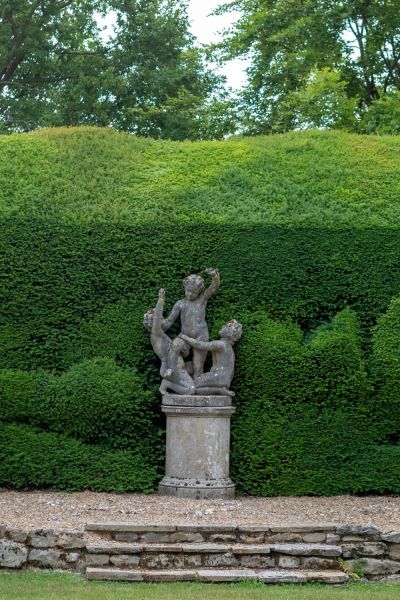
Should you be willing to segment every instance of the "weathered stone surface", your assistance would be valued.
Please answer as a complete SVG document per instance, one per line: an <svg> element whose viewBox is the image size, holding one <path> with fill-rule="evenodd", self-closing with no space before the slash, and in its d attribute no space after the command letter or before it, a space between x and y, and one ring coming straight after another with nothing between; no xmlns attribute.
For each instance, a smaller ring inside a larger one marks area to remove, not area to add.
<svg viewBox="0 0 400 600"><path fill-rule="evenodd" d="M189 553L193 552L198 553L222 553L231 551L231 546L224 544L216 544L208 543L200 544L202 543L194 545L192 544L182 544L182 549L184 553Z"/></svg>
<svg viewBox="0 0 400 600"><path fill-rule="evenodd" d="M266 570L258 573L258 579L262 582L267 584L278 583L306 583L307 579L306 574L300 571L289 572L284 570Z"/></svg>
<svg viewBox="0 0 400 600"><path fill-rule="evenodd" d="M28 536L26 532L18 529L8 529L7 532L8 537L15 542L24 543L27 541Z"/></svg>
<svg viewBox="0 0 400 600"><path fill-rule="evenodd" d="M141 557L140 562L140 566L144 568L151 569L183 569L184 565L184 559L183 555L160 553L156 554L148 554Z"/></svg>
<svg viewBox="0 0 400 600"><path fill-rule="evenodd" d="M247 568L258 569L265 569L270 568L275 566L275 561L273 558L264 556L254 555L245 555L240 557L240 565Z"/></svg>
<svg viewBox="0 0 400 600"><path fill-rule="evenodd" d="M67 553L65 557L65 561L68 563L74 563L78 562L79 558L79 553L75 552L73 553Z"/></svg>
<svg viewBox="0 0 400 600"><path fill-rule="evenodd" d="M134 581L144 581L143 573L138 570L123 570L109 569L91 568L86 569L86 575L87 579L94 580L101 580Z"/></svg>
<svg viewBox="0 0 400 600"><path fill-rule="evenodd" d="M303 542L303 535L296 533L277 533L275 534L267 534L265 537L265 541L269 543L299 543Z"/></svg>
<svg viewBox="0 0 400 600"><path fill-rule="evenodd" d="M102 523L92 522L88 522L86 525L86 531L105 531L120 532L147 533L151 532L164 533L172 533L176 531L176 527L164 524L156 525L140 525L127 522L123 523L117 522L106 522Z"/></svg>
<svg viewBox="0 0 400 600"><path fill-rule="evenodd" d="M250 534L254 534L258 535L262 533L264 533L265 534L269 532L269 527L259 526L240 526L238 527L238 531L239 533Z"/></svg>
<svg viewBox="0 0 400 600"><path fill-rule="evenodd" d="M184 563L185 567L194 568L202 566L202 555L200 554L192 554L188 555L184 555Z"/></svg>
<svg viewBox="0 0 400 600"><path fill-rule="evenodd" d="M115 555L110 557L110 564L118 568L125 568L130 569L138 566L140 561L139 556L131 555Z"/></svg>
<svg viewBox="0 0 400 600"><path fill-rule="evenodd" d="M182 552L183 550L183 544L147 544L142 548L147 552ZM194 544L192 544L185 546L188 547L193 548Z"/></svg>
<svg viewBox="0 0 400 600"><path fill-rule="evenodd" d="M61 555L61 552L54 550L48 549L39 548L30 550L28 560L29 563L34 565L40 567L50 568L55 566L60 559Z"/></svg>
<svg viewBox="0 0 400 600"><path fill-rule="evenodd" d="M141 541L147 543L163 543L172 542L171 536L169 534L163 533L150 532L142 535L141 536Z"/></svg>
<svg viewBox="0 0 400 600"><path fill-rule="evenodd" d="M391 559L398 560L400 561L400 543L398 544L390 544L389 549L389 556Z"/></svg>
<svg viewBox="0 0 400 600"><path fill-rule="evenodd" d="M392 531L392 532L385 534L382 535L381 538L384 541L392 543L400 543L400 531Z"/></svg>
<svg viewBox="0 0 400 600"><path fill-rule="evenodd" d="M227 534L212 534L210 537L210 541L213 542L227 543L236 541L236 537L235 535Z"/></svg>
<svg viewBox="0 0 400 600"><path fill-rule="evenodd" d="M277 562L278 567L286 569L294 569L299 567L301 562L299 557L293 556L280 555Z"/></svg>
<svg viewBox="0 0 400 600"><path fill-rule="evenodd" d="M389 575L378 579L380 584L381 583L398 584L400 583L400 575Z"/></svg>
<svg viewBox="0 0 400 600"><path fill-rule="evenodd" d="M67 550L76 549L80 549L85 548L86 544L83 533L81 532L66 532L57 537L56 545L62 548Z"/></svg>
<svg viewBox="0 0 400 600"><path fill-rule="evenodd" d="M114 542L116 543L101 543L87 544L87 552L91 554L136 554L142 551L145 545L141 544L129 544Z"/></svg>
<svg viewBox="0 0 400 600"><path fill-rule="evenodd" d="M328 533L326 536L326 543L329 544L338 544L340 541L340 536L334 533Z"/></svg>
<svg viewBox="0 0 400 600"><path fill-rule="evenodd" d="M360 559L349 561L349 566L350 570L356 570L361 569L365 575L378 575L393 574L400 573L400 562L396 562L392 560L383 559L365 558L360 560Z"/></svg>
<svg viewBox="0 0 400 600"><path fill-rule="evenodd" d="M176 526L176 530L179 531L204 534L225 533L235 533L237 528L235 524L231 523L227 523L223 524L218 524L196 525L188 525L182 524Z"/></svg>
<svg viewBox="0 0 400 600"><path fill-rule="evenodd" d="M237 544L232 546L232 552L235 554L270 554L271 550L271 545L263 545Z"/></svg>
<svg viewBox="0 0 400 600"><path fill-rule="evenodd" d="M273 533L287 533L285 532L294 533L310 533L323 531L326 532L330 532L335 530L336 526L332 524L314 523L316 524L300 523L295 524L276 526L269 526L270 531Z"/></svg>
<svg viewBox="0 0 400 600"><path fill-rule="evenodd" d="M337 560L333 559L317 557L305 557L303 563L303 568L308 569L320 570L331 569L338 569L338 564Z"/></svg>
<svg viewBox="0 0 400 600"><path fill-rule="evenodd" d="M264 542L265 536L262 532L260 535L254 535L240 534L239 539L242 543L247 544L263 544Z"/></svg>
<svg viewBox="0 0 400 600"><path fill-rule="evenodd" d="M56 537L53 530L39 530L31 533L28 539L29 545L35 548L48 548L54 546L56 542Z"/></svg>
<svg viewBox="0 0 400 600"><path fill-rule="evenodd" d="M232 553L228 552L223 554L213 554L204 556L204 565L207 567L237 567L239 563L237 559Z"/></svg>
<svg viewBox="0 0 400 600"><path fill-rule="evenodd" d="M303 540L302 541L306 543L318 543L325 542L326 536L327 535L323 532L316 532L312 533L304 534L302 536Z"/></svg>
<svg viewBox="0 0 400 600"><path fill-rule="evenodd" d="M364 542L362 543L358 543L346 544L342 546L343 550L343 558L349 558L357 556L380 556L384 555L387 551L387 545L381 542Z"/></svg>
<svg viewBox="0 0 400 600"><path fill-rule="evenodd" d="M136 533L123 532L121 533L115 533L113 537L114 537L115 541L126 542L135 542L139 539L139 535Z"/></svg>
<svg viewBox="0 0 400 600"><path fill-rule="evenodd" d="M350 580L347 574L340 571L306 571L305 574L308 582L318 582L332 585L345 583Z"/></svg>
<svg viewBox="0 0 400 600"><path fill-rule="evenodd" d="M86 564L88 566L94 567L97 566L105 566L109 564L109 558L110 558L108 554L87 554L85 558Z"/></svg>
<svg viewBox="0 0 400 600"><path fill-rule="evenodd" d="M344 573L340 571L299 571L289 571L269 570L259 573L258 578L264 583L295 583L318 582L328 584L339 584L346 583L350 578Z"/></svg>
<svg viewBox="0 0 400 600"><path fill-rule="evenodd" d="M7 529L5 525L0 525L0 538L2 538L6 536L6 533Z"/></svg>
<svg viewBox="0 0 400 600"><path fill-rule="evenodd" d="M255 580L259 577L256 572L248 569L237 569L239 570L232 569L226 570L220 569L216 570L208 569L199 569L197 572L198 580L206 582L237 582L247 580Z"/></svg>
<svg viewBox="0 0 400 600"><path fill-rule="evenodd" d="M27 560L28 552L25 546L21 544L16 542L3 539L4 540L0 540L0 567L11 568L18 568L25 564Z"/></svg>
<svg viewBox="0 0 400 600"><path fill-rule="evenodd" d="M187 406L183 407L162 405L162 411L167 415L166 436L166 473L159 485L159 494L182 497L203 498L233 498L235 491L234 484L229 478L229 457L230 419L235 409L230 406L211 407L207 405L193 407Z"/></svg>
<svg viewBox="0 0 400 600"><path fill-rule="evenodd" d="M343 536L343 541L359 541L358 535L362 539L367 539L375 541L380 539L380 533L378 529L374 527L370 526L362 526L345 525L341 526L336 526L336 534Z"/></svg>
<svg viewBox="0 0 400 600"><path fill-rule="evenodd" d="M273 544L270 550L282 554L301 556L319 556L328 557L339 556L342 554L342 550L340 546L321 544L307 544L304 543L300 544Z"/></svg>
<svg viewBox="0 0 400 600"><path fill-rule="evenodd" d="M199 533L181 532L175 532L177 533L170 534L170 540L172 543L177 542L198 543L204 541L204 537Z"/></svg>
<svg viewBox="0 0 400 600"><path fill-rule="evenodd" d="M185 581L193 581L197 579L196 571L192 570L173 570L151 571L145 571L143 574L145 581L152 582L162 582Z"/></svg>

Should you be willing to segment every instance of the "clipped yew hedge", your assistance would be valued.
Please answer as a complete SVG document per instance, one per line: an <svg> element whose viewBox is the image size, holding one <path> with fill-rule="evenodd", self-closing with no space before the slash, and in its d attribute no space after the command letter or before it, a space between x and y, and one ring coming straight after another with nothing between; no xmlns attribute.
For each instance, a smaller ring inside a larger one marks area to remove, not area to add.
<svg viewBox="0 0 400 600"><path fill-rule="evenodd" d="M0 307L0 408L2 447L9 461L0 461L0 485L20 487L50 486L67 489L105 489L128 490L150 491L161 474L164 444L158 394L158 367L142 324L143 313L155 303L159 286L167 289L167 310L182 295L181 278L215 265L222 273L222 288L209 304L208 319L215 336L222 321L235 317L244 321L244 336L237 348L237 373L235 382L237 413L233 420L232 471L241 491L257 494L319 494L399 491L399 409L395 390L400 352L394 331L400 321L394 298L400 293L400 208L398 197L400 137L360 137L338 132L312 132L214 142L182 143L146 140L108 130L85 128L51 130L0 138L0 265L2 292ZM50 467L43 457L58 439L70 458L64 480L51 476L61 452L55 452ZM111 468L113 452L119 465L130 455L130 475ZM96 476L91 466L99 448L103 467ZM12 474L21 439L21 469ZM80 476L73 481L78 463Z"/></svg>

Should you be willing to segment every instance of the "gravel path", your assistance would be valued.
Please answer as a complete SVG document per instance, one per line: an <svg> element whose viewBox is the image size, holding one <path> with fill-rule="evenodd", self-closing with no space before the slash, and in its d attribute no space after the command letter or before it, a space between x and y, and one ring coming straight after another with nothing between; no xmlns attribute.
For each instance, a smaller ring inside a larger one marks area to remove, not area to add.
<svg viewBox="0 0 400 600"><path fill-rule="evenodd" d="M111 494L88 492L71 493L43 492L20 492L0 490L0 523L9 527L22 529L47 528L70 530L83 530L87 521L104 521L135 522L139 524L155 524L160 523L183 524L231 523L241 525L257 525L303 523L322 523L364 525L372 525L384 532L400 529L400 497L390 496L371 496L361 497L347 496L325 497L239 497L234 500L215 500L203 501L138 494Z"/></svg>

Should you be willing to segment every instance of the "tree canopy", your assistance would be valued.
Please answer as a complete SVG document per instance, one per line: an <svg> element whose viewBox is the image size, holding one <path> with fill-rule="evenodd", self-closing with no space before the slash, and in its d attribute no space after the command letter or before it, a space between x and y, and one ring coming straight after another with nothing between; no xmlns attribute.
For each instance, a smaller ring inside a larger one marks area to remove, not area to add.
<svg viewBox="0 0 400 600"><path fill-rule="evenodd" d="M220 7L219 12L237 11L239 18L219 48L222 59L244 56L251 57L251 65L248 70L248 84L242 98L242 109L247 118L249 129L255 131L266 131L289 128L293 123L280 119L282 107L287 111L287 101L290 94L308 86L311 73L328 68L333 69L344 84L348 98L356 98L360 112L367 109L373 102L394 89L400 89L400 8L398 0L234 0Z"/></svg>
<svg viewBox="0 0 400 600"><path fill-rule="evenodd" d="M91 124L114 127L139 134L174 139L220 137L232 127L229 102L222 97L222 80L207 67L201 50L194 47L194 40L190 33L185 3L171 0L0 0L0 127L6 130L24 130L40 126ZM114 33L104 37L98 23L99 17L112 13L115 21Z"/></svg>

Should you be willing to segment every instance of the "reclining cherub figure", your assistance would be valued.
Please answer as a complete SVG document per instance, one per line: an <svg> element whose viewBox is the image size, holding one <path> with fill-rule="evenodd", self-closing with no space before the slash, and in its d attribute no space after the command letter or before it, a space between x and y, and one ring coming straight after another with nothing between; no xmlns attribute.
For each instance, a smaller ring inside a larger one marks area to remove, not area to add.
<svg viewBox="0 0 400 600"><path fill-rule="evenodd" d="M205 352L212 351L212 366L210 372L200 375L195 381L195 393L205 395L227 395L234 396L234 392L230 392L229 388L233 377L235 358L232 345L239 340L242 334L242 325L235 320L231 320L222 327L220 331L220 339L214 341L206 342L195 339L181 333L180 337L191 346Z"/></svg>

